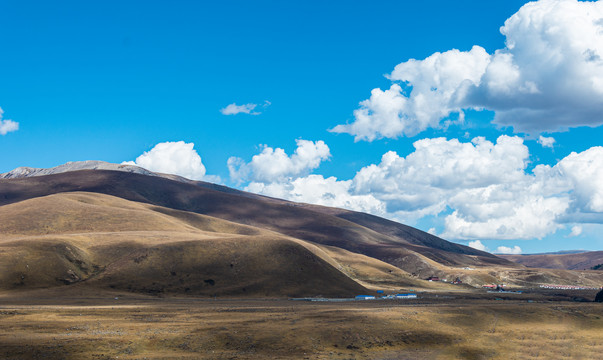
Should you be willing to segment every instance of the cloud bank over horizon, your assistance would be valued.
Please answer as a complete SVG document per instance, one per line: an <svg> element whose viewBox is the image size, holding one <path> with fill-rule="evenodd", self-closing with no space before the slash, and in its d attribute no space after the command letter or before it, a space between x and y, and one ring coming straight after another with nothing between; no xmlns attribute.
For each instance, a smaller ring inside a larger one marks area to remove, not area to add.
<svg viewBox="0 0 603 360"><path fill-rule="evenodd" d="M561 131L580 126L600 126L603 122L603 2L581 2L574 0L543 0L526 4L505 22L500 31L506 38L506 47L489 54L477 44L469 51L450 50L442 53L437 52L423 60L411 59L397 65L388 77L393 82L389 89L372 89L370 98L361 102L360 107L354 111L354 121L348 124L336 125L331 132L352 134L356 141L413 136L429 128L439 128L446 125L455 114L462 123L466 109L494 111L494 125L513 127L514 131L532 134L543 132Z"/></svg>
<svg viewBox="0 0 603 360"><path fill-rule="evenodd" d="M309 173L329 157L328 146L321 141L298 140L298 149L290 157L282 149L266 147L248 163L239 158L231 158L228 165L235 166L230 173L234 180L247 182L244 190L269 196L300 202L339 207L366 212L406 223L413 223L422 218L433 217L440 218L444 229L438 236L456 240L494 239L501 240L540 239L572 224L587 223L603 223L603 153L603 147L593 147L580 153L571 153L553 166L539 164L527 172L530 154L521 137L501 135L495 144L479 136L466 143L455 139L438 138L417 140L414 144L415 150L404 158L393 151L386 152L379 163L362 167L352 179L345 180ZM575 224L571 234L579 235ZM515 249L498 251L510 254ZM308 155L300 158L302 151Z"/></svg>

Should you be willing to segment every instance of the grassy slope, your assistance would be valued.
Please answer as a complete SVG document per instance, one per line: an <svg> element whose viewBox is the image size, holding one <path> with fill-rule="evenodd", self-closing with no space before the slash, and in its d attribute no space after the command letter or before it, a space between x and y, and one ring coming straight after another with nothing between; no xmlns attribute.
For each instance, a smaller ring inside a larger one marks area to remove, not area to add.
<svg viewBox="0 0 603 360"><path fill-rule="evenodd" d="M362 287L337 270L329 259L311 245L278 234L201 215L182 212L136 203L105 195L84 193L68 193L38 198L0 207L0 216L3 220L0 229L1 284L3 288L41 287L85 280L88 284L155 293L176 292L200 294L257 295L317 295L323 293L330 295L363 292Z"/></svg>
<svg viewBox="0 0 603 360"><path fill-rule="evenodd" d="M344 250L317 245L270 231L198 214L129 201L103 194L75 192L40 197L0 207L0 284L2 289L18 289L54 286L64 284L82 284L151 293L185 293L206 295L259 296L310 296L317 295L334 296L351 295L366 291L359 283L372 286L383 283L391 286L416 285L417 281L401 270L380 261Z"/></svg>

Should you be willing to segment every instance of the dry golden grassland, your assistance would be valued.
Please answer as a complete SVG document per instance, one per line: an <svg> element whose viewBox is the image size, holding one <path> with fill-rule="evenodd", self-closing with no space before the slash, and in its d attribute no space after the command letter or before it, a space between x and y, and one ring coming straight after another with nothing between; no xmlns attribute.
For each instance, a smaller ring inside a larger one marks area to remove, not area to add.
<svg viewBox="0 0 603 360"><path fill-rule="evenodd" d="M196 359L200 358L215 359L554 359L600 359L603 352L603 304L539 300L531 303L524 299L494 301L494 295L469 298L429 294L418 300L377 301L330 303L305 302L286 300L229 300L135 297L127 294L114 300L113 294L100 298L80 298L68 302L41 298L37 300L0 297L0 358L7 359Z"/></svg>
<svg viewBox="0 0 603 360"><path fill-rule="evenodd" d="M0 207L0 290L23 290L86 282L88 286L151 293L183 293L199 295L294 296L308 295L349 296L363 291L362 286L381 289L395 286L434 287L385 262L343 249L308 242L268 230L234 223L213 217L129 201L108 195L74 192L46 196Z"/></svg>
<svg viewBox="0 0 603 360"><path fill-rule="evenodd" d="M602 359L603 349L603 304L576 302L580 296L592 301L595 292L579 292L563 295L544 291L522 294L490 294L470 286L426 282L388 263L346 249L292 237L293 230L276 226L282 217L270 222L255 221L263 227L244 225L214 217L125 200L113 196L78 192L45 196L0 207L0 359L265 359ZM461 276L467 284L504 283L524 287L536 287L538 283L564 283L600 286L603 272L530 269L516 267L476 266L471 271L462 265L446 266L405 248L397 252L387 248L384 254L440 276ZM423 291L419 300L348 302L304 302L282 299L286 296L320 295L339 297L381 289L398 292L402 288ZM326 229L338 235L342 224L355 231L341 233L371 246L381 244L383 235L337 218L319 222L324 214L307 218L292 216L287 219L293 229L300 222L322 223L312 235ZM268 218L278 211L298 213L295 207L282 207L262 216ZM270 300L249 300L261 297L279 298ZM346 236L334 236L345 243Z"/></svg>

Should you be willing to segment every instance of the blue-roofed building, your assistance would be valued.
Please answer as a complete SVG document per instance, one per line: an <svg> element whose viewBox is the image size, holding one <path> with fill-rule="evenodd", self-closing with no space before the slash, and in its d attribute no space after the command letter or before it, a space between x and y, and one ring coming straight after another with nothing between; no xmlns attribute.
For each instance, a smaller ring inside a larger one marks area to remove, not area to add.
<svg viewBox="0 0 603 360"><path fill-rule="evenodd" d="M375 296L367 295L358 295L354 298L357 300L374 300L375 298Z"/></svg>
<svg viewBox="0 0 603 360"><path fill-rule="evenodd" d="M409 293L405 294L396 294L395 297L397 299L404 299L417 298L417 295L413 293Z"/></svg>

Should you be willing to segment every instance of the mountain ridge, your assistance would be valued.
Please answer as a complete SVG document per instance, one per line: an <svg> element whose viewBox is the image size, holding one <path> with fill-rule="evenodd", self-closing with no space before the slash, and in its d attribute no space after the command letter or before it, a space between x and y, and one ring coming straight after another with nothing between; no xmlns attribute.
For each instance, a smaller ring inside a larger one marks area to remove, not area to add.
<svg viewBox="0 0 603 360"><path fill-rule="evenodd" d="M15 215L11 221L25 223L17 233L0 229L0 244L7 246L16 254L33 251L49 241L54 242L51 248L45 247L43 258L56 259L55 267L72 272L46 280L92 284L141 291L183 292L187 288L194 293L207 295L219 287L198 286L181 277L177 280L190 285L181 287L171 283L169 273L185 273L199 281L221 283L217 293L230 296L277 295L278 291L267 285L280 277L291 285L278 285L287 295L346 294L380 286L409 286L421 288L453 285L429 283L423 280L430 276L445 278L462 278L463 282L476 286L486 283L532 284L536 281L576 281L576 274L553 271L528 270L523 266L500 257L445 240L411 227L372 215L341 209L292 202L248 193L201 181L182 181L130 171L94 169L63 171L52 174L0 179L0 211L8 220L12 211ZM219 224L235 229L252 229L250 233L238 235L238 256L257 269L257 278L249 277L244 282L233 276L215 254L226 252L233 235L215 235L213 241L194 228L200 226L207 231L209 224ZM318 264L310 258L321 259L314 276L332 279L321 283L307 278L303 283L318 284L322 290L318 292L283 273L276 277L262 272L273 273L281 268L288 268L295 273L307 276L307 272L299 271ZM268 268L254 257L277 258L282 265ZM160 253L170 254L169 258L197 259L177 265L162 260ZM109 272L106 263L106 254L123 259ZM137 283L127 280L123 271L142 277ZM167 225L157 228L165 219L180 224L175 230ZM115 231L112 235L97 229L112 223ZM123 207L140 209L116 218ZM198 278L198 273L211 274L215 266L222 270L204 279ZM193 264L214 258L211 266L197 267ZM122 203L116 210L107 211L106 203ZM145 268L143 258L151 255L153 267ZM346 290L335 285L330 292L328 283L332 281L341 282ZM21 263L21 273L12 273L15 284L24 273ZM205 251L215 255L190 257L189 252L201 254ZM246 252L243 243L255 247L253 254ZM580 280L590 285L595 281L589 276ZM288 264L286 254L292 251L295 255ZM132 220L131 228L118 222ZM79 262L86 265L86 272L76 266ZM70 255L65 248L71 248L77 255ZM37 233L30 233L28 226L37 229ZM94 212L89 209L92 205L99 206ZM162 281L147 282L154 277ZM144 288L137 287L136 283L145 284ZM164 243L155 243L164 236ZM73 202L72 196L77 196L79 201ZM249 284L260 281L255 288ZM98 242L97 248L89 244ZM72 233L83 229L84 233Z"/></svg>
<svg viewBox="0 0 603 360"><path fill-rule="evenodd" d="M555 269L580 270L588 270L598 265L603 264L603 251L582 251L576 253L572 252L568 253L532 254L520 255L505 255L500 257L502 257L529 267Z"/></svg>
<svg viewBox="0 0 603 360"><path fill-rule="evenodd" d="M338 246L337 238L356 232L361 226L343 218L323 216L333 208L312 206L258 196L239 196L239 191L223 191L203 182L187 183L179 183L169 179L158 177L151 177L140 174L105 170L81 170L48 175L3 180L0 184L0 205L32 197L48 195L52 193L71 191L83 191L98 192L120 197L130 200L151 203L161 206L210 215L245 224L249 222L259 221L267 228L277 228L288 235L324 244ZM507 262L493 255L461 245L451 245L452 251L461 252L490 259L498 264ZM402 241L398 238L394 238L378 233L369 235L374 240L369 243L373 246L375 241L382 245L399 245ZM449 245L449 243L417 229L417 234L424 234L427 239L439 239L437 243ZM338 209L340 216L359 213ZM284 216L289 218L287 223L279 223L274 220ZM338 236L323 236L324 232L334 231ZM359 250L360 244L350 244L352 248L347 250ZM313 209L324 209L319 217ZM268 210L274 216L260 216ZM367 238L359 235L351 237ZM413 243L420 246L424 244ZM25 188L19 187L26 184ZM471 262L465 265L475 264Z"/></svg>

